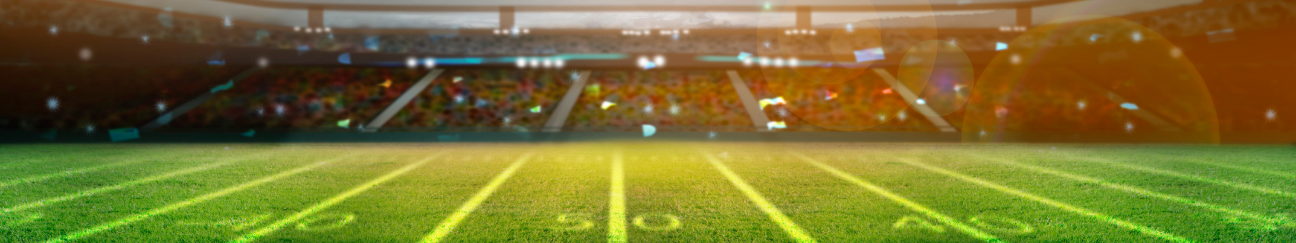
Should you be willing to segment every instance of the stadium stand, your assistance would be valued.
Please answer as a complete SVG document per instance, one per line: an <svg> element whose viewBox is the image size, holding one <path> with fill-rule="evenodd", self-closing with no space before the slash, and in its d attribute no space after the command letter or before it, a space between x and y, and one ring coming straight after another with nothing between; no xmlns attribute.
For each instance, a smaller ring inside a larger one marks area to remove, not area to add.
<svg viewBox="0 0 1296 243"><path fill-rule="evenodd" d="M796 82L807 79L812 79L822 74L806 72L801 73L787 70L773 71L752 70L740 72L741 76L748 84L757 99L770 100L781 98L785 103L772 102L761 109L772 122L783 122L787 128L775 130L792 131L822 131L845 130L880 131L939 131L926 118L910 109L904 100L899 95L892 92L888 84L882 81L871 72L857 70L863 77L852 80L860 83L851 87L853 94L837 94L871 98L855 100L851 102L814 102L809 99L825 99L824 94L816 93L805 93L814 91L802 90L790 93L771 83L771 78L781 80L776 82ZM856 115L842 114L848 110L863 111L871 114L875 113L877 121L847 121ZM800 115L795 110L802 110L790 107L799 104L816 104L805 109ZM849 128L823 128L833 124L854 124ZM805 116L818 116L812 119L822 119L819 125L801 118ZM798 94L795 99L791 94Z"/></svg>
<svg viewBox="0 0 1296 243"><path fill-rule="evenodd" d="M345 128L355 128L372 118L411 85L424 71L401 68L328 68L310 67L306 68L270 68L238 83L230 90L222 92L202 105L176 118L168 127L180 129L262 129L325 130L344 129L338 122L349 121Z"/></svg>
<svg viewBox="0 0 1296 243"><path fill-rule="evenodd" d="M421 130L444 131L538 131L570 85L570 73L547 70L455 69L444 72L424 91L404 109L383 127L399 131Z"/></svg>
<svg viewBox="0 0 1296 243"><path fill-rule="evenodd" d="M565 125L571 130L584 131L606 131L639 130L643 124L655 125L659 131L748 131L754 128L731 84L723 72L715 71L597 71L592 74Z"/></svg>
<svg viewBox="0 0 1296 243"><path fill-rule="evenodd" d="M763 48L775 53L828 54L827 35L790 37L791 44L763 47L761 35L689 35L678 38L599 35L566 36L552 35L511 36L340 33L324 35L262 29L252 26L225 26L220 23L167 14L149 13L80 1L60 0L13 0L0 3L0 20L10 26L37 28L57 27L59 31L136 39L146 35L154 41L241 47L300 48L328 51L462 55L524 55L570 53L658 53L729 54ZM419 77L404 70L373 69L378 74L339 74L324 68L268 69L178 119L170 128L243 127L298 128L336 127L337 120L366 121ZM753 126L720 71L598 71L590 84L598 84L601 93L627 100L606 111L591 109L599 100L584 93L565 127L578 130L635 130L638 123L653 123L679 130L706 130L693 126L719 126L738 131ZM504 117L509 118L509 127L538 128L566 90L568 73L558 71L517 71L456 69L444 74L386 126L399 129L490 130L504 127ZM26 93L22 101L6 109L6 114L20 114L0 126L33 129L81 129L90 124L102 127L134 126L156 117L156 102L175 107L232 74L229 67L203 67L201 71L165 71L160 68L138 68L137 74L115 74L128 71L92 71L125 77L156 76L161 78L112 78L113 82L151 82L152 94L129 97L151 97L93 109L112 114L91 114L72 110L98 106L82 103L82 95L49 91ZM1275 91L1253 87L1280 86L1284 81L1264 78L1276 75L1273 66L1203 64L1197 59L1197 67L1209 86L1220 117L1221 131L1290 131L1296 128L1277 115L1294 113L1274 104L1291 103ZM1296 8L1291 1L1262 0L1165 14L1133 15L1130 19L1168 38L1190 39L1214 31L1227 30L1240 31L1291 26ZM1046 93L1016 95L1014 99L1054 103L1034 114L1093 129L1119 131L1126 126L1125 120L1140 121L1119 115L1119 104L1106 101L1100 93ZM1097 25L1063 33L942 33L939 39L952 39L969 52L992 52L996 43L1022 39L1036 40L1032 45L1082 46L1130 40L1124 30ZM894 99L884 106L890 118L867 131L931 131L931 125L914 112L903 108L903 100ZM45 80L81 79L66 76L89 72L81 69L108 70L100 67L20 68L7 66L26 79L48 76ZM787 131L822 131L787 112L783 105L772 105L762 110L769 119L787 123ZM884 47L888 53L899 53L925 38L883 31ZM759 100L781 96L771 92L763 76L744 71L742 75ZM292 88L291 82L258 86L253 84L288 79L288 75L312 76L300 82L334 87L332 91ZM257 106L271 112L277 100L291 115L275 122L253 117ZM698 104L679 103L682 115L647 117L642 110L650 102L657 114L668 114L672 100L703 100ZM1110 88L1117 73L1097 67L1081 74ZM86 89L92 85L54 82L17 90ZM37 102L52 97L59 97L62 115L47 114ZM943 116L956 126L962 126L961 112ZM1178 123L1196 118L1164 114L1165 118ZM1183 46L1185 52L1211 48L1200 44ZM392 74L392 87L380 89L375 85L385 81ZM350 97L341 101L311 98L329 96ZM330 79L362 81L357 84L338 84ZM1084 111L1069 109L1081 101L1087 102ZM254 94L263 97L237 98L233 93ZM465 96L463 103L456 103L455 95ZM125 84L98 90L132 87ZM897 118L902 111L907 113L905 121ZM529 109L539 106L541 112L534 114ZM453 77L462 77L463 83L452 82ZM869 90L886 90L880 85Z"/></svg>

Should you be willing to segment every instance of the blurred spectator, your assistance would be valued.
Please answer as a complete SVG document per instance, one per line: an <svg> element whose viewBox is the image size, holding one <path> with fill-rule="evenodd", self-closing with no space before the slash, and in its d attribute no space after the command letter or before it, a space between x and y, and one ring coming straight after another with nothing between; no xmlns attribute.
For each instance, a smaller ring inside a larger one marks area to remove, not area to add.
<svg viewBox="0 0 1296 243"><path fill-rule="evenodd" d="M553 70L500 70L458 69L445 71L435 81L404 109L385 125L384 129L407 130L463 131L538 131L567 90L570 80L569 73Z"/></svg>
<svg viewBox="0 0 1296 243"><path fill-rule="evenodd" d="M282 128L305 129L340 129L339 121L349 121L347 128L357 128L374 117L393 101L426 71L401 68L271 68L238 83L230 90L224 91L202 105L177 118L169 127L174 128Z"/></svg>
<svg viewBox="0 0 1296 243"><path fill-rule="evenodd" d="M737 131L752 130L753 125L731 83L723 71L599 71L592 74L565 125L573 130L608 130L619 131L630 130L637 131L645 124L655 125L660 131Z"/></svg>

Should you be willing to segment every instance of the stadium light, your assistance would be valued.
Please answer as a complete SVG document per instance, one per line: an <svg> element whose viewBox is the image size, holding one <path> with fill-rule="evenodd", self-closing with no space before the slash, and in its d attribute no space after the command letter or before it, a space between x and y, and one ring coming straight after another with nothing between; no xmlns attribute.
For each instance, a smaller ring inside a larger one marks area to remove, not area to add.
<svg viewBox="0 0 1296 243"><path fill-rule="evenodd" d="M523 57L517 57L516 60L516 64L518 68L525 68L527 63L525 58Z"/></svg>
<svg viewBox="0 0 1296 243"><path fill-rule="evenodd" d="M424 62L424 66L429 69L434 68L436 64L436 62L434 58L426 58Z"/></svg>
<svg viewBox="0 0 1296 243"><path fill-rule="evenodd" d="M79 58L83 61L90 61L93 56L93 51L88 47L83 47L79 52L78 54Z"/></svg>
<svg viewBox="0 0 1296 243"><path fill-rule="evenodd" d="M408 57L406 61L406 66L409 68L417 68L418 64L418 60L414 57Z"/></svg>
<svg viewBox="0 0 1296 243"><path fill-rule="evenodd" d="M788 63L789 67L797 67L799 64L798 58L792 57L788 60Z"/></svg>
<svg viewBox="0 0 1296 243"><path fill-rule="evenodd" d="M649 61L647 57L643 56L639 56L636 62L636 63L638 67L642 69L647 67L649 65Z"/></svg>
<svg viewBox="0 0 1296 243"><path fill-rule="evenodd" d="M555 68L561 69L564 67L565 63L565 62L563 59L559 58L560 59L556 59L554 63Z"/></svg>
<svg viewBox="0 0 1296 243"><path fill-rule="evenodd" d="M656 55L653 60L656 66L663 67L666 61L663 55Z"/></svg>

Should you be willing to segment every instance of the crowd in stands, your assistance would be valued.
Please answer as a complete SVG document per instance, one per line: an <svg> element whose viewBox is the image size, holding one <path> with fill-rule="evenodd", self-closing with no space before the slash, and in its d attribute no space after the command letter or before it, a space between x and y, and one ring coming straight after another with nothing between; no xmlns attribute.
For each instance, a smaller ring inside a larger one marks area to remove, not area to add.
<svg viewBox="0 0 1296 243"><path fill-rule="evenodd" d="M0 105L0 127L39 131L51 130L101 132L111 129L139 126L197 96L234 75L243 69L232 67L183 66L146 67L113 67L76 65L38 66L0 66L0 73L4 74L4 87L1 91L6 102Z"/></svg>
<svg viewBox="0 0 1296 243"><path fill-rule="evenodd" d="M1129 112L1122 110L1121 103L1108 99L1104 92L1059 78L1047 81L1040 79L1022 82L1000 82L988 83L978 87L967 106L963 129L975 132L984 131L989 133L1002 132L1119 132L1126 131L1127 123L1133 123L1135 130L1142 131L1156 129L1144 120ZM1061 72L1054 75L1066 75Z"/></svg>
<svg viewBox="0 0 1296 243"><path fill-rule="evenodd" d="M756 99L770 100L762 110L771 121L787 126L776 130L795 131L939 131L934 125L919 113L910 109L908 103L884 81L870 71L859 69L796 69L789 70L746 71L741 75L751 88Z"/></svg>
<svg viewBox="0 0 1296 243"><path fill-rule="evenodd" d="M231 89L221 92L201 105L174 119L168 127L183 129L293 129L298 130L353 129L358 128L374 117L398 97L427 71L402 68L352 68L292 67L266 69L244 80L238 81Z"/></svg>
<svg viewBox="0 0 1296 243"><path fill-rule="evenodd" d="M565 125L569 130L586 131L609 131L640 130L643 125L652 125L660 131L754 131L754 126L732 84L723 71L595 71L584 84L584 88Z"/></svg>
<svg viewBox="0 0 1296 243"><path fill-rule="evenodd" d="M548 115L552 112L567 91L571 81L571 73L553 70L504 70L482 69L456 69L445 71L426 89L392 119L384 125L384 130L435 131L538 131L548 119Z"/></svg>
<svg viewBox="0 0 1296 243"><path fill-rule="evenodd" d="M128 38L147 36L152 40L240 47L307 48L312 50L460 55L523 55L565 53L666 53L733 54L737 52L819 54L839 52L825 32L814 36L707 35L633 37L617 35L524 35L520 36L391 34L310 34L223 23L66 0L12 0L0 2L0 25L33 28L55 28L59 31ZM126 68L60 66L56 67L4 67L15 102L5 104L0 126L36 130L135 127L223 82L239 70L225 67L172 67ZM337 120L352 120L351 128L370 119L424 73L406 69L342 68L280 68L264 70L174 121L171 128L310 128L337 127ZM650 123L681 130L721 130L753 127L727 78L719 72L651 71L596 71L587 83L566 127L580 129L632 129ZM989 86L975 90L983 103L947 117L954 125L979 124L1053 131L1124 131L1132 123L1138 130L1155 126L1125 110L1105 92L1136 94L1125 97L1172 124L1184 126L1204 118L1179 106L1158 110L1149 104L1182 96L1174 92L1158 92L1148 87L1123 87L1120 82L1142 74L1111 70L1108 65L1081 72L1094 86L1031 80L1013 88ZM570 73L554 71L464 70L447 71L385 126L395 128L451 130L534 129L540 127L572 81ZM1296 6L1292 1L1262 0L1129 20L1147 28L1118 22L1099 22L1057 31L940 34L939 39L955 41L965 52L994 51L996 42L1011 42L1015 48L1105 45L1194 36L1226 29L1238 31L1292 25ZM871 79L838 93L868 104L852 108L850 102L823 102L818 89L789 93L770 85L794 77L787 72L746 71L742 74L758 100L782 97L788 104L770 104L761 110L772 120L785 123L788 131L829 131L821 125L856 121L868 130L925 131L935 129L897 95L884 93L886 83ZM1291 131L1296 127L1284 121L1286 98L1270 87L1286 87L1285 75L1268 66L1198 66L1216 105L1221 131ZM888 55L902 52L929 37L883 31L880 44ZM1101 52L1096 63L1140 55L1130 52ZM1071 74L1040 70L1048 78ZM1010 102L992 101L986 97L1001 97ZM603 101L617 103L604 111ZM55 98L59 109L46 107Z"/></svg>

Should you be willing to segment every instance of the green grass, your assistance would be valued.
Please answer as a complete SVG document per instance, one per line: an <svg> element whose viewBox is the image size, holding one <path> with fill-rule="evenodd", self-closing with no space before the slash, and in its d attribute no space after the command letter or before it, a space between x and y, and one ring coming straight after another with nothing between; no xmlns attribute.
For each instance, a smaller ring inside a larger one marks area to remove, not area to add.
<svg viewBox="0 0 1296 243"><path fill-rule="evenodd" d="M985 145L850 143L637 143L467 144L376 144L8 145L0 148L0 242L798 242L1295 242L1296 236L1296 149L1288 146L1108 145Z"/></svg>

